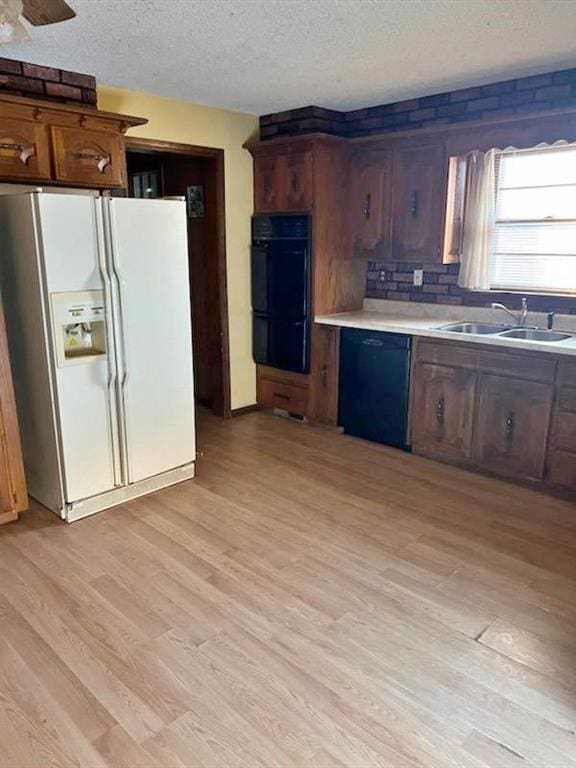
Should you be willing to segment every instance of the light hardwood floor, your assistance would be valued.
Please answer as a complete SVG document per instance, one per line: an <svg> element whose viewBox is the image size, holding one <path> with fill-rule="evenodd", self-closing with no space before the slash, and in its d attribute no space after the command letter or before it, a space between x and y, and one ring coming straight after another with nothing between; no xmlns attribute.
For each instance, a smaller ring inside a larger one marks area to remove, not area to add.
<svg viewBox="0 0 576 768"><path fill-rule="evenodd" d="M568 768L576 765L576 505L357 440L257 413L226 422L201 414L197 479L67 527L39 507L0 531L0 766L27 768L34 766L97 768L245 767L360 768Z"/></svg>

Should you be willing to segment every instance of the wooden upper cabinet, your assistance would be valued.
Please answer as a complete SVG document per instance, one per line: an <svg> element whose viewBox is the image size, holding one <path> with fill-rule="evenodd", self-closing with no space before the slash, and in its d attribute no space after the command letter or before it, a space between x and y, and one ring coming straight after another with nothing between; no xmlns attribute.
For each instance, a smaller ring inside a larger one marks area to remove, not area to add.
<svg viewBox="0 0 576 768"><path fill-rule="evenodd" d="M304 212L310 210L313 206L313 156L311 151L294 151L287 154L285 151L277 154L267 155L257 155L254 160L255 178L255 208L257 212Z"/></svg>
<svg viewBox="0 0 576 768"><path fill-rule="evenodd" d="M372 250L379 244L380 256L388 255L390 233L391 169L391 152L385 150L360 153L354 156L351 161L350 196L349 206L353 247L357 250Z"/></svg>
<svg viewBox="0 0 576 768"><path fill-rule="evenodd" d="M256 156L254 160L255 209L259 212L274 211L281 210L281 180L282 176L281 167L283 156L277 155L275 156Z"/></svg>
<svg viewBox="0 0 576 768"><path fill-rule="evenodd" d="M313 156L311 151L292 152L285 157L285 163L283 167L283 190L285 197L285 211L307 211L312 208L313 192Z"/></svg>
<svg viewBox="0 0 576 768"><path fill-rule="evenodd" d="M13 181L62 184L69 186L86 187L106 189L125 186L126 180L123 134L129 127L144 124L148 120L89 108L0 94L0 181Z"/></svg>
<svg viewBox="0 0 576 768"><path fill-rule="evenodd" d="M465 462L471 458L472 450L477 375L474 371L429 364L417 364L414 373L411 417L412 419L412 445L417 452L434 456L442 456Z"/></svg>
<svg viewBox="0 0 576 768"><path fill-rule="evenodd" d="M94 185L100 187L118 187L124 185L124 154L121 136L117 133L56 126L51 127L54 152L55 172L58 181L89 186Z"/></svg>
<svg viewBox="0 0 576 768"><path fill-rule="evenodd" d="M392 225L392 246L391 255L394 260L420 262L434 262L441 261L445 213L447 178L448 170L445 148L443 144L430 144L396 147L394 154L394 168L393 181L394 195Z"/></svg>
<svg viewBox="0 0 576 768"><path fill-rule="evenodd" d="M26 181L31 180L49 180L51 175L49 145L48 136L44 125L29 121L0 117L0 178Z"/></svg>
<svg viewBox="0 0 576 768"><path fill-rule="evenodd" d="M547 441L553 398L553 385L492 375L484 375L481 380L474 450L475 461L480 467L505 476L523 479L541 480L544 474Z"/></svg>

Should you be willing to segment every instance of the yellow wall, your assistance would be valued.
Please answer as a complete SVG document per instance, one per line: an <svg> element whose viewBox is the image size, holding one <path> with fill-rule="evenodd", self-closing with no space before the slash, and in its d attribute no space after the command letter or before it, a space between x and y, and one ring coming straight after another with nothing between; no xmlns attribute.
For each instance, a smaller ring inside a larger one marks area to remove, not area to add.
<svg viewBox="0 0 576 768"><path fill-rule="evenodd" d="M144 117L149 120L147 125L129 130L129 135L220 148L225 151L225 190L227 267L231 378L231 408L238 408L255 403L255 367L252 361L251 344L250 277L249 243L250 239L250 219L253 209L253 176L251 155L242 147L245 141L257 134L258 122L257 116L207 107L148 94L108 87L98 87L98 107L103 110Z"/></svg>

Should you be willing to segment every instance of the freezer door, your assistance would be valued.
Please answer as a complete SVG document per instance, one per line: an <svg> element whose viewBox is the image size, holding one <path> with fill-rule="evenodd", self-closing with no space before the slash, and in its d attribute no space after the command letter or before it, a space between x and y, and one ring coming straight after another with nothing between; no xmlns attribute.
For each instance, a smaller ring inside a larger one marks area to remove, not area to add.
<svg viewBox="0 0 576 768"><path fill-rule="evenodd" d="M115 400L111 395L111 382L114 377L114 358L108 354L110 343L104 298L106 289L103 271L100 214L95 198L83 195L36 194L35 198L40 260L43 276L51 360L65 498L69 503L108 491L120 483L118 442L114 435ZM89 338L102 347L97 354L64 354L65 347L75 350L73 341L81 336L86 344Z"/></svg>
<svg viewBox="0 0 576 768"><path fill-rule="evenodd" d="M118 362L128 482L133 483L195 460L195 443L191 316L185 203L178 201L113 198L105 200L110 233L109 254L116 283L116 322Z"/></svg>

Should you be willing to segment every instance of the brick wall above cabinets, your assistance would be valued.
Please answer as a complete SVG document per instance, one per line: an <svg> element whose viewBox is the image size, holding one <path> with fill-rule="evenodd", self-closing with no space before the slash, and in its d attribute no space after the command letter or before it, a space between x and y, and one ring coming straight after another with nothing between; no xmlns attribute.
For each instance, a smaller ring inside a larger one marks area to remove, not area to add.
<svg viewBox="0 0 576 768"><path fill-rule="evenodd" d="M457 284L459 269L459 264L431 264L370 261L367 267L366 298L425 303L489 307L492 302L503 302L511 308L520 309L522 295L517 293L507 294L475 292L460 288ZM543 296L531 295L529 299L530 308L535 311L547 312L551 311L562 314L576 314L576 298L557 296ZM423 269L423 286L413 286L413 270Z"/></svg>
<svg viewBox="0 0 576 768"><path fill-rule="evenodd" d="M260 117L260 134L262 139L320 132L349 137L394 132L438 125L446 125L468 121L576 106L576 69L561 71L506 81L346 112L342 112L311 106Z"/></svg>
<svg viewBox="0 0 576 768"><path fill-rule="evenodd" d="M0 58L0 93L48 100L54 102L80 104L86 107L96 107L97 103L96 80L93 76L10 59Z"/></svg>

